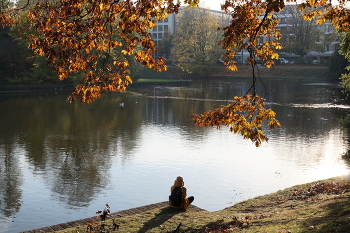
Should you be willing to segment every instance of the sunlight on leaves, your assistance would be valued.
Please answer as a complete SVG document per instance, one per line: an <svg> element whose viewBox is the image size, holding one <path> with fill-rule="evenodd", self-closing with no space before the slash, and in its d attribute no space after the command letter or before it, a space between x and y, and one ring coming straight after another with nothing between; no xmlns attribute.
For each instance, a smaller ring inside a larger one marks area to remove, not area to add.
<svg viewBox="0 0 350 233"><path fill-rule="evenodd" d="M276 113L271 110L264 107L263 99L258 96L248 95L241 97L234 96L234 102L226 106L221 106L221 107L199 115L192 115L195 125L209 127L215 127L218 129L222 126L227 126L233 133L242 135L244 139L250 139L258 148L264 141L268 142L268 138L263 131L263 122L266 122L267 126L271 129L281 125L275 118Z"/></svg>

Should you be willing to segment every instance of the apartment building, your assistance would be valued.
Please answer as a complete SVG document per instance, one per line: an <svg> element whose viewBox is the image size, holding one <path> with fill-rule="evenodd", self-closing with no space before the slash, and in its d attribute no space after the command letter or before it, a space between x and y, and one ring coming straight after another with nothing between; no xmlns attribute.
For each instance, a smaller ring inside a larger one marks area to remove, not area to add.
<svg viewBox="0 0 350 233"><path fill-rule="evenodd" d="M317 60L320 62L325 60L329 58L333 53L337 47L339 43L338 38L333 35L335 35L335 31L330 22L327 22L321 25L313 25L314 29L320 32L318 39L313 42L319 45L318 47L322 46L322 49L318 49L318 51L309 51L305 56L305 58L313 61ZM293 20L297 17L295 15L298 10L296 9L296 5L290 5L285 7L285 10L279 13L279 19L280 23L278 27L281 31L283 36L285 40L284 42L285 44L292 40L296 36L294 31L298 23ZM163 20L157 21L157 26L153 29L152 33L152 37L158 47L160 41L169 34L176 34L176 22L177 14L170 14L167 18ZM223 26L229 24L229 15L221 11L213 10L209 11L216 16L220 21ZM280 51L280 57L285 58L290 61L294 61L300 56L294 53L286 51ZM240 60L244 61L249 54L245 52L238 52L242 55L236 58ZM263 36L259 39L259 43L262 43L269 39L271 39ZM334 38L334 41L329 41L331 37L332 34ZM301 21L301 14L299 18Z"/></svg>
<svg viewBox="0 0 350 233"><path fill-rule="evenodd" d="M158 46L159 42L160 41L165 37L170 34L175 34L176 28L176 14L169 14L167 18L163 20L157 21L157 26L153 28L152 33L152 37L156 45Z"/></svg>
<svg viewBox="0 0 350 233"><path fill-rule="evenodd" d="M169 34L175 34L176 32L176 22L177 14L169 14L167 18L163 20L157 21L157 25L152 31L152 37L156 44L157 46L161 40L166 36ZM221 11L214 10L210 10L210 12L216 16L218 19L219 17L220 22L226 23L230 22L228 21L229 17L228 14L225 13Z"/></svg>

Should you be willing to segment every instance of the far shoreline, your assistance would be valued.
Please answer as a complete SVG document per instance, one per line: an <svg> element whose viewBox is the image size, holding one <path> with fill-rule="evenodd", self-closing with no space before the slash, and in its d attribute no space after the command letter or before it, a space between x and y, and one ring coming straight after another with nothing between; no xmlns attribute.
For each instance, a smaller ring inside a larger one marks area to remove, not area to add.
<svg viewBox="0 0 350 233"><path fill-rule="evenodd" d="M130 84L127 88L132 88L133 86L148 85L188 85L190 80L203 78L204 79L217 78L226 79L247 79L252 78L252 70L250 65L238 65L238 71L228 71L224 65L220 64L212 67L210 72L203 74L190 74L182 71L178 68L174 66L169 66L167 71L159 72L149 69L144 69L141 76L135 80L134 84ZM271 68L267 68L259 65L254 75L258 78L270 80L271 79L281 80L310 81L329 82L336 83L340 81L338 80L327 79L327 75L328 67L319 65L294 65L287 64L283 65L276 65ZM57 82L53 84L40 84L36 85L16 84L0 84L0 93L31 92L60 91L74 91L74 84L66 84ZM137 79L149 79L153 81L138 82ZM161 79L158 83L155 79Z"/></svg>

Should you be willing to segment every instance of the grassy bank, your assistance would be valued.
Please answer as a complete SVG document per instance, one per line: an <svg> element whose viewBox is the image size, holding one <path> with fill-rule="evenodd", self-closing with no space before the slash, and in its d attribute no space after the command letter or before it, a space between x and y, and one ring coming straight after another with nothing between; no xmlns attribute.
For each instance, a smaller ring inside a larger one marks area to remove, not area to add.
<svg viewBox="0 0 350 233"><path fill-rule="evenodd" d="M180 211L169 208L169 207L151 210L143 213L122 218L115 218L114 222L119 225L119 230L113 231L113 219L105 221L102 226L104 230L95 230L95 232L156 232L156 233L173 232L194 232L215 232L219 233L228 232L318 232L350 232L350 183L343 176L296 186L271 194L254 198L238 203L233 206L220 211L211 212L203 211L199 212L191 211ZM81 227L67 229L59 232L85 232L87 227L82 225Z"/></svg>
<svg viewBox="0 0 350 233"><path fill-rule="evenodd" d="M271 68L266 68L260 65L256 71L255 70L255 75L259 75L262 78L267 78L290 79L313 79L322 80L327 79L326 73L329 69L325 66L313 65L290 65L276 65ZM251 66L246 65L238 66L238 71L234 72L230 71L226 71L225 68L219 67L213 67L211 75L223 76L242 77L252 77L252 71Z"/></svg>
<svg viewBox="0 0 350 233"><path fill-rule="evenodd" d="M328 67L324 66L316 65L292 65L289 64L285 65L276 65L271 68L266 68L259 65L258 70L260 77L265 78L293 79L305 79L324 80L328 77L324 74L328 71ZM252 77L252 71L251 66L247 65L238 65L238 71L230 71L226 70L225 66L221 64L212 67L211 71L203 75L189 74L182 71L178 68L174 66L169 66L167 71L163 72L158 72L148 69L143 72L142 78L155 78L184 79L194 77ZM258 75L257 71L255 75Z"/></svg>
<svg viewBox="0 0 350 233"><path fill-rule="evenodd" d="M203 75L191 74L182 71L177 67L173 66L169 66L167 71L159 72L149 69L144 69L140 78L134 82L134 86L139 84L143 85L160 84L167 85L168 82L171 85L176 85L176 82L187 81L193 78L204 78L202 77L211 78L219 77L228 78L243 77L252 78L252 70L250 65L238 65L238 71L228 71L223 64L218 64L212 67L211 71ZM260 76L262 78L295 79L326 81L328 77L324 74L329 70L326 66L314 65L307 65L303 66L299 65L276 65L269 69L259 66L258 70L255 74ZM0 92L17 92L40 91L60 91L65 90L73 91L75 87L71 84L63 84L59 83L56 85L49 84L35 85L24 85L16 84L10 85L0 84Z"/></svg>

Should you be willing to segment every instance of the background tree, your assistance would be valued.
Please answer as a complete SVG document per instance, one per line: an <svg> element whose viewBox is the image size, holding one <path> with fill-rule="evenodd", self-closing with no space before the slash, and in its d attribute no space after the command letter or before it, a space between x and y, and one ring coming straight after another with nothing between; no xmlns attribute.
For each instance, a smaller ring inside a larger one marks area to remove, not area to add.
<svg viewBox="0 0 350 233"><path fill-rule="evenodd" d="M0 45L0 64L1 82L4 84L19 84L23 85L50 84L61 84L62 82L57 79L57 75L47 66L45 57L34 54L32 50L28 48L29 41L27 38L27 34L19 33L19 29L23 28L23 24L16 26L1 28Z"/></svg>
<svg viewBox="0 0 350 233"><path fill-rule="evenodd" d="M328 77L333 80L337 80L337 82L342 75L342 74L346 74L347 71L346 68L349 63L347 59L342 55L339 53L340 47L338 46L336 46L335 50L330 59L329 66L329 68L327 72L327 77ZM345 75L343 81L345 81L346 80Z"/></svg>
<svg viewBox="0 0 350 233"><path fill-rule="evenodd" d="M8 0L0 0L0 10L7 9L11 7L13 7L13 2Z"/></svg>
<svg viewBox="0 0 350 233"><path fill-rule="evenodd" d="M168 33L165 33L164 37L160 42L158 46L158 55L159 55L168 59L171 57L171 52L173 44L174 35L171 35L169 31Z"/></svg>
<svg viewBox="0 0 350 233"><path fill-rule="evenodd" d="M218 57L218 52L219 48L218 46L217 29L219 25L217 20L213 14L211 14L209 10L204 8L197 8L183 7L181 10L177 18L176 33L174 36L174 45L172 49L172 54L173 62L181 69L186 72L191 73L204 74L208 72L213 64L217 63Z"/></svg>
<svg viewBox="0 0 350 233"><path fill-rule="evenodd" d="M341 44L341 48L339 52L340 54L344 56L345 59L347 59L347 62L343 61L343 64L346 65L345 70L341 76L341 83L342 85L345 89L348 94L350 90L350 64L349 66L350 58L350 31L346 31L341 34L342 41Z"/></svg>
<svg viewBox="0 0 350 233"><path fill-rule="evenodd" d="M320 41L321 33L316 24L315 19L307 20L303 20L303 12L300 12L297 5L289 5L285 7L283 16L284 14L287 17L283 18L284 24L289 25L286 27L280 26L282 35L281 41L280 41L283 46L282 51L293 53L301 56L302 57L311 51L323 52L323 46L319 43L314 43Z"/></svg>
<svg viewBox="0 0 350 233"><path fill-rule="evenodd" d="M10 27L0 28L0 79L2 84L6 84L9 83L11 78L15 79L21 75L20 72L30 68L30 63L29 65L26 59L28 54L27 48L19 46L17 42L9 35Z"/></svg>

